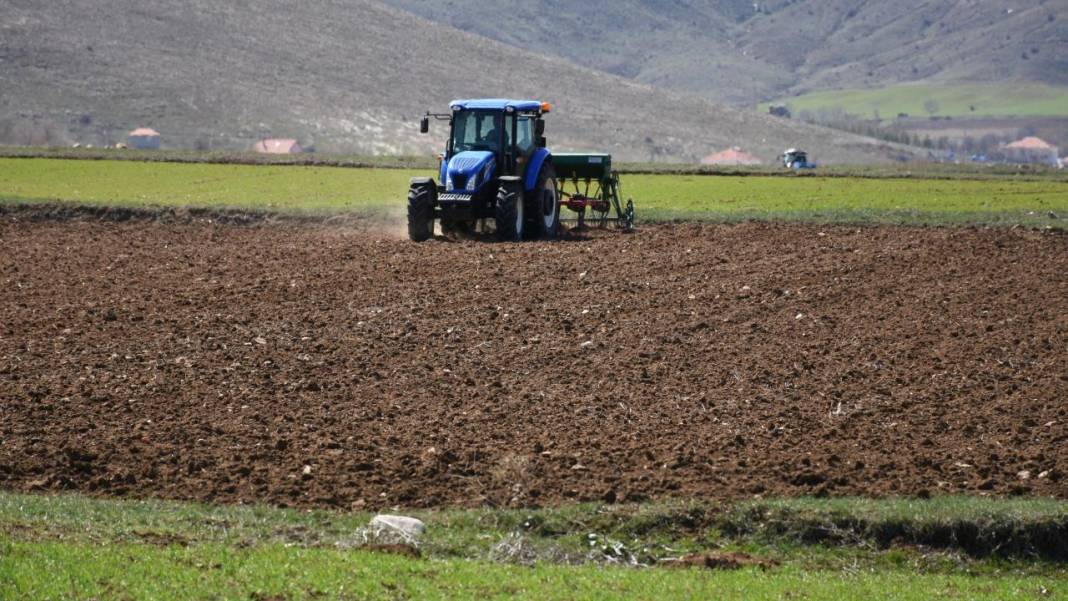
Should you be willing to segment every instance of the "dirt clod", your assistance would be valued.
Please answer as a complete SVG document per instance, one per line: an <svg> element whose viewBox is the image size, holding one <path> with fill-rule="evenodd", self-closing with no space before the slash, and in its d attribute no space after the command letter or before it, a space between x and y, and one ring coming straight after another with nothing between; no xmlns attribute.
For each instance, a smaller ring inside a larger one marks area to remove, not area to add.
<svg viewBox="0 0 1068 601"><path fill-rule="evenodd" d="M661 560L660 565L671 567L697 567L718 570L732 570L747 567L757 567L765 570L779 565L774 560L756 557L740 552L712 552L708 553L686 555L675 559Z"/></svg>

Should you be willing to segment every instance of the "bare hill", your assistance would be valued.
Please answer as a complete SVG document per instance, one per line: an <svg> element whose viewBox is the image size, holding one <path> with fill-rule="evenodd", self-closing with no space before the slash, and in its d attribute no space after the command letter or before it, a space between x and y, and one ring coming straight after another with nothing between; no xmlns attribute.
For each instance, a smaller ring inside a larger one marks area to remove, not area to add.
<svg viewBox="0 0 1068 601"><path fill-rule="evenodd" d="M742 51L797 75L790 91L798 92L832 88L877 87L910 81L1001 82L1007 80L1034 81L1068 86L1068 3L1064 0L951 0L912 0L894 3L847 0L821 0L792 3L769 15L760 15L747 21Z"/></svg>
<svg viewBox="0 0 1068 601"><path fill-rule="evenodd" d="M257 0L237 4L196 1L177 4L160 0L113 0L103 4L64 0L41 3L28 0L5 0L0 17L0 119L52 123L74 140L118 141L133 126L152 126L163 133L165 147L245 148L257 138L291 136L319 149L375 153L430 152L439 148L442 130L423 138L417 132L417 117L426 109L444 110L450 98L473 96L539 97L557 104L548 130L552 145L564 149L606 149L626 160L694 160L710 152L738 144L768 161L785 146L804 145L819 159L831 162L874 162L898 155L902 151L872 140L728 108L533 53L435 23L371 0L326 0L309 3Z"/></svg>
<svg viewBox="0 0 1068 601"><path fill-rule="evenodd" d="M575 7L571 3L502 1L488 6L475 0L428 2L421 0L384 0L395 6L523 48L553 55L644 82L727 101L745 103L819 89L877 87L913 81L998 82L1008 79L1068 85L1068 0L903 0L895 3L848 0L770 0L755 3L736 0L588 0Z"/></svg>

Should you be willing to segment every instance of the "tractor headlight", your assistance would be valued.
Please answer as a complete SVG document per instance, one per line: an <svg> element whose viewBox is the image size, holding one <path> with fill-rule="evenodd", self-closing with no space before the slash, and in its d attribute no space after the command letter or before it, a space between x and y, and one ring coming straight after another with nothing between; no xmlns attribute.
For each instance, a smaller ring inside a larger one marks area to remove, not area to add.
<svg viewBox="0 0 1068 601"><path fill-rule="evenodd" d="M477 188L479 182L480 176L479 174L473 174L468 180L465 189L472 192Z"/></svg>
<svg viewBox="0 0 1068 601"><path fill-rule="evenodd" d="M451 175L452 174L447 174L446 178L446 182L445 186L447 190L452 190L453 188L453 181Z"/></svg>

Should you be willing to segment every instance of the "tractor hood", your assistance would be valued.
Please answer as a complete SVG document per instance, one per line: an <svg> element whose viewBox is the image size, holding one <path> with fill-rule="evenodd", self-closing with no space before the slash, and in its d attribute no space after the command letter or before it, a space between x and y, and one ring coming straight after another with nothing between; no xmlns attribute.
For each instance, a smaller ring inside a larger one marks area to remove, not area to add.
<svg viewBox="0 0 1068 601"><path fill-rule="evenodd" d="M450 192L461 192L472 193L478 190L485 182L490 180L494 176L495 162L494 153L487 151L464 151L457 154L450 159L446 170L446 189Z"/></svg>

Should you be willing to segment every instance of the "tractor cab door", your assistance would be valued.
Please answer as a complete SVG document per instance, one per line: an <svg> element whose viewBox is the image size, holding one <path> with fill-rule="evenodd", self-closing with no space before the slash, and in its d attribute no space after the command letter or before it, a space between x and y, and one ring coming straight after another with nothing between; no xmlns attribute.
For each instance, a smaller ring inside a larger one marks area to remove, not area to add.
<svg viewBox="0 0 1068 601"><path fill-rule="evenodd" d="M524 173L526 165L537 146L536 141L536 134L534 124L536 118L530 115L519 114L515 115L513 124L515 133L514 138L515 142L513 150L514 154L514 163L512 163L515 167L514 174L521 175Z"/></svg>
<svg viewBox="0 0 1068 601"><path fill-rule="evenodd" d="M530 116L520 115L517 119L516 148L519 156L528 158L536 147L535 133L534 129L534 118Z"/></svg>

